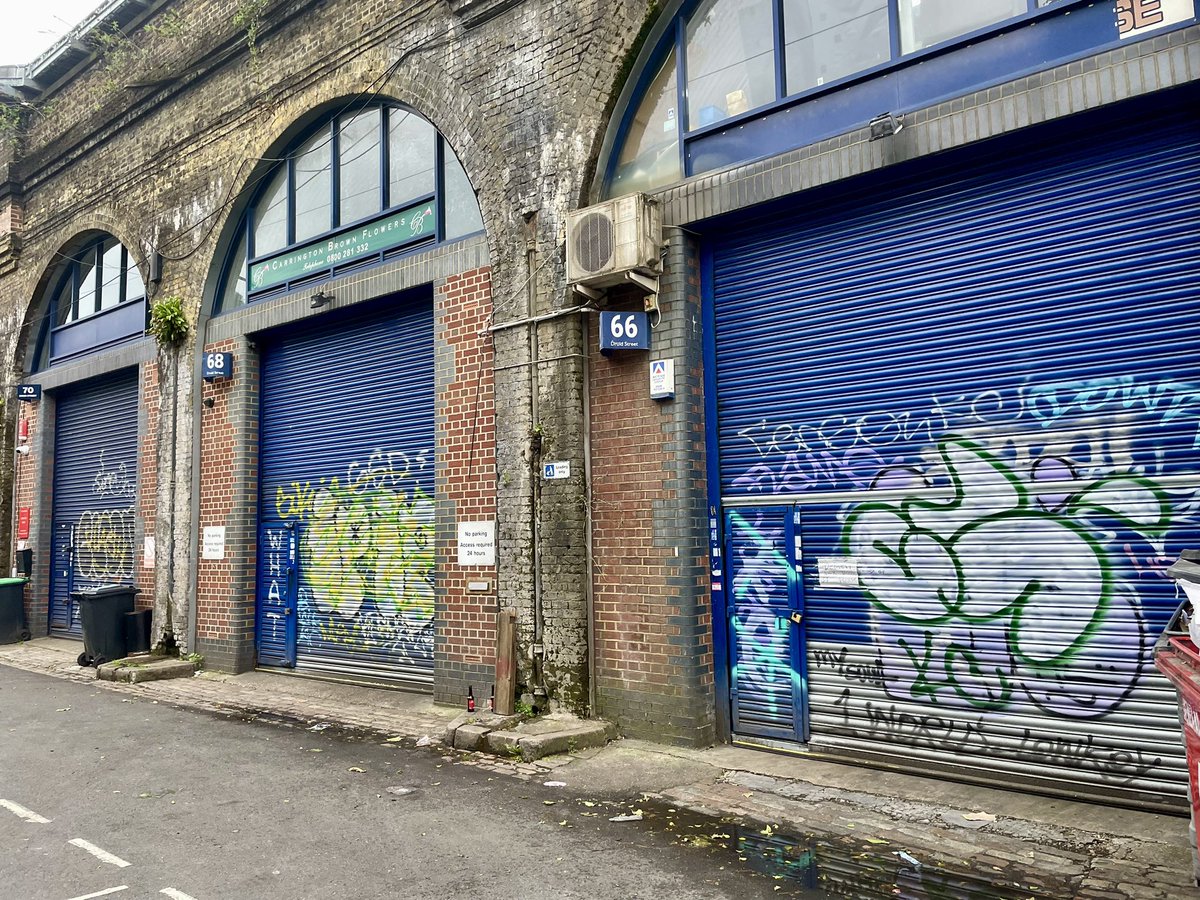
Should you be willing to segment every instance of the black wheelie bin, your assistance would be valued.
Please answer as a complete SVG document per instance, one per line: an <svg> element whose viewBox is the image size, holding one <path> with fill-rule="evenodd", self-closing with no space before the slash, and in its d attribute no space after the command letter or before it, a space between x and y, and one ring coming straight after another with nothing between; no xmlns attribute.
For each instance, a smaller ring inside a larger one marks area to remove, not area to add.
<svg viewBox="0 0 1200 900"><path fill-rule="evenodd" d="M25 578L0 578L0 644L6 644L29 640L31 636L26 623L24 611L24 587L26 582Z"/></svg>
<svg viewBox="0 0 1200 900"><path fill-rule="evenodd" d="M99 586L72 591L71 596L79 605L85 651L77 658L80 666L98 666L103 663L124 658L127 654L125 623L125 614L134 612L134 598L139 591L135 586L124 584L103 584Z"/></svg>

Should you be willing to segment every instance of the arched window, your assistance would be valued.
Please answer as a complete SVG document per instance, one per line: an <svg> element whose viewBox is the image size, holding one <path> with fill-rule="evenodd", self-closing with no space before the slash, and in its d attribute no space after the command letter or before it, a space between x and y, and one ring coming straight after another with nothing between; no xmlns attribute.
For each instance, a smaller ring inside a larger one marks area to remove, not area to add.
<svg viewBox="0 0 1200 900"><path fill-rule="evenodd" d="M30 368L34 371L144 334L146 322L146 288L134 255L111 235L94 235L82 240L77 250L65 252L51 276L47 290L37 307L41 311L39 324L34 332L35 346Z"/></svg>
<svg viewBox="0 0 1200 900"><path fill-rule="evenodd" d="M396 104L375 104L331 115L307 133L259 183L258 190L239 226L226 265L216 311L226 311L346 269L366 266L421 244L457 239L483 229L478 203L463 169L447 142L428 121Z"/></svg>
<svg viewBox="0 0 1200 900"><path fill-rule="evenodd" d="M726 0L686 0L674 3L674 17L657 28L634 73L634 90L614 126L616 137L604 171L604 193L608 196L657 189L691 175L802 144L840 121L822 110L815 125L800 117L779 116L761 130L742 126L854 82L1032 18L1057 14L1046 7L1071 5L1058 0ZM848 116L858 126L895 103L891 93L880 91L861 98L868 111L855 110ZM940 84L927 88L937 94Z"/></svg>

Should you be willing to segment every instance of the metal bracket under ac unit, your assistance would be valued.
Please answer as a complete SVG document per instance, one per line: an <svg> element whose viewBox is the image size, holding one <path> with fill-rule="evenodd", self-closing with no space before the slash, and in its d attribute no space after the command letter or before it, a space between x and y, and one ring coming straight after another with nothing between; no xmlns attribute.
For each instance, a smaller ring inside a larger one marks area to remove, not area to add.
<svg viewBox="0 0 1200 900"><path fill-rule="evenodd" d="M645 291L644 308L646 312L653 312L659 309L658 300L660 277L656 275L648 275L634 271L626 271L624 275L625 283L633 285ZM583 283L574 283L570 285L572 291L583 298L588 304L601 304L607 299L607 289L593 287Z"/></svg>

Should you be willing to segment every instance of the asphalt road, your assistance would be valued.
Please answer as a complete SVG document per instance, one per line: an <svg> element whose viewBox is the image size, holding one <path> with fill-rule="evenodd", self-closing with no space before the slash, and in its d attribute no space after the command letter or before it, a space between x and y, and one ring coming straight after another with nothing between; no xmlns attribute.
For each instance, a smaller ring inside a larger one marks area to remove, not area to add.
<svg viewBox="0 0 1200 900"><path fill-rule="evenodd" d="M288 898L664 898L777 897L789 887L770 877L756 876L725 856L685 845L635 823L612 823L608 817L629 810L617 801L578 797L567 790L523 782L443 759L437 752L341 735L217 718L123 696L117 692L0 667L0 899L77 900L94 897L217 900Z"/></svg>

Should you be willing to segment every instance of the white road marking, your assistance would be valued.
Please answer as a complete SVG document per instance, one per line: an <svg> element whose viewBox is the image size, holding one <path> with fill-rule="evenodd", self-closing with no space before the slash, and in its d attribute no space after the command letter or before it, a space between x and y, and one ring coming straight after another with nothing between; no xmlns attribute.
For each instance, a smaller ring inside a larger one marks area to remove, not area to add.
<svg viewBox="0 0 1200 900"><path fill-rule="evenodd" d="M19 817L31 823L38 824L49 824L50 820L43 817L20 805L8 800L0 799L0 807L7 809Z"/></svg>
<svg viewBox="0 0 1200 900"><path fill-rule="evenodd" d="M81 838L70 839L69 843L83 849L102 861L122 868L130 866L130 863Z"/></svg>
<svg viewBox="0 0 1200 900"><path fill-rule="evenodd" d="M171 900L196 900L185 893L176 889L168 887L161 890L159 892L171 898Z"/></svg>
<svg viewBox="0 0 1200 900"><path fill-rule="evenodd" d="M73 900L92 900L92 898L96 898L111 895L127 889L127 885L120 886L81 896L70 899Z"/></svg>

